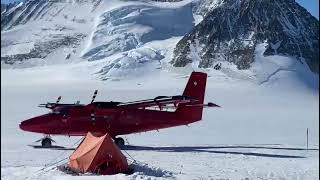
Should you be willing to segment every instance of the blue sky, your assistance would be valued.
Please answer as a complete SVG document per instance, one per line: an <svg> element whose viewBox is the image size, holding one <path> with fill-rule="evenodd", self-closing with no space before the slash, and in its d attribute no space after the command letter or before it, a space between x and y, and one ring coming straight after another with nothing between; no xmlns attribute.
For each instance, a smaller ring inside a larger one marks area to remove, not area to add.
<svg viewBox="0 0 320 180"><path fill-rule="evenodd" d="M294 0L297 2L302 6L307 9L310 13L318 19L319 19L319 0ZM6 3L14 1L15 0L1 0L1 3ZM22 0L18 0L20 1Z"/></svg>
<svg viewBox="0 0 320 180"><path fill-rule="evenodd" d="M319 0L296 0L296 2L297 2L302 6L307 9L310 13L318 19L319 19Z"/></svg>

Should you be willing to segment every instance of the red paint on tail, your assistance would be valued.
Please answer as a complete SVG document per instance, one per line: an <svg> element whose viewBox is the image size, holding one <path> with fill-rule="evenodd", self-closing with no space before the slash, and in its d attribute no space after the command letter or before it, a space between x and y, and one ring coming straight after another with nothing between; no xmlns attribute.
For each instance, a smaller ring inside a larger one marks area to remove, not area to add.
<svg viewBox="0 0 320 180"><path fill-rule="evenodd" d="M196 102L183 104L182 103L178 105L177 111L176 111L178 115L183 117L182 119L187 123L189 123L201 120L202 118L203 107L205 92L206 87L207 75L206 73L198 72L192 72L192 73L187 84L185 89L183 93L184 96L188 96L193 98L197 100Z"/></svg>

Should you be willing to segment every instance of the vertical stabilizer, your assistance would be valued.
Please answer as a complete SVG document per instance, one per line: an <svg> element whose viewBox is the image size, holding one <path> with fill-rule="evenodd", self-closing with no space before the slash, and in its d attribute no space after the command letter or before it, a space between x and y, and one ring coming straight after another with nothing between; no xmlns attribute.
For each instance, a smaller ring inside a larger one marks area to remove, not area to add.
<svg viewBox="0 0 320 180"><path fill-rule="evenodd" d="M203 107L205 92L206 87L207 75L206 73L198 72L192 72L185 89L183 93L184 96L187 96L193 98L197 100L196 102L190 103L179 104L178 108L177 109L177 114L182 117L182 119L188 123L198 121L202 119L202 115Z"/></svg>
<svg viewBox="0 0 320 180"><path fill-rule="evenodd" d="M198 100L197 104L203 104L204 100L205 92L206 85L207 75L206 73L198 72L192 72L192 73L187 84L185 89L183 93L184 96L188 96Z"/></svg>

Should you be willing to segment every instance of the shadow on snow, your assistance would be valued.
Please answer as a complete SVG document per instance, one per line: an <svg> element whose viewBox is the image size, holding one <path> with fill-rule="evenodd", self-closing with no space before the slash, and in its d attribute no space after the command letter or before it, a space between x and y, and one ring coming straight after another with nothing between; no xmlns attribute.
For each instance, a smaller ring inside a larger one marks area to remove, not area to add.
<svg viewBox="0 0 320 180"><path fill-rule="evenodd" d="M281 158L306 158L303 156L294 155L278 154L265 153L253 152L229 151L219 149L258 149L281 150L300 151L304 151L307 149L301 148L296 148L276 147L254 146L237 145L213 146L173 146L161 147L139 146L127 145L127 146L120 148L124 150L142 151L146 151L169 152L197 152L199 153L204 152L206 153L225 154L241 155L250 156L262 157ZM45 148L41 146L31 146L34 148L56 150L74 150L77 148L73 148L58 146L53 146L49 148ZM319 151L319 149L309 149L309 151Z"/></svg>
<svg viewBox="0 0 320 180"><path fill-rule="evenodd" d="M243 148L254 149L266 149L287 150L298 150L296 151L304 150L306 149L301 148L288 148L274 147L252 146L242 146L236 145L238 146L194 146L164 147L159 147L137 146L127 146L123 149L125 150L144 151L148 151L169 152L202 152L220 154L229 154L240 155L253 156L262 157L283 158L306 158L302 156L278 154L258 153L256 152L243 152L215 150L216 149L239 149ZM308 149L311 150L319 150L317 149Z"/></svg>

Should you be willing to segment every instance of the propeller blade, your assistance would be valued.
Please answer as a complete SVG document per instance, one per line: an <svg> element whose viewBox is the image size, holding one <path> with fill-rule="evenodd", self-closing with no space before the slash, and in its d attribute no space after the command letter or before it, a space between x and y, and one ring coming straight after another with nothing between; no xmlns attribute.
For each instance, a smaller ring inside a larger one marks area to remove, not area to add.
<svg viewBox="0 0 320 180"><path fill-rule="evenodd" d="M60 95L57 99L56 103L57 105L60 101L62 97Z"/></svg>
<svg viewBox="0 0 320 180"><path fill-rule="evenodd" d="M96 96L98 92L98 90L95 90L94 95L93 95L91 103L93 103L95 98L96 98Z"/></svg>

